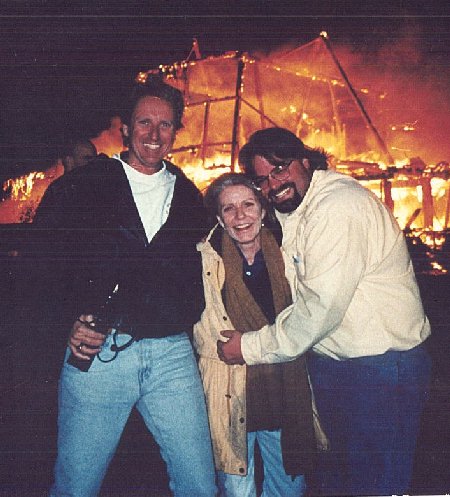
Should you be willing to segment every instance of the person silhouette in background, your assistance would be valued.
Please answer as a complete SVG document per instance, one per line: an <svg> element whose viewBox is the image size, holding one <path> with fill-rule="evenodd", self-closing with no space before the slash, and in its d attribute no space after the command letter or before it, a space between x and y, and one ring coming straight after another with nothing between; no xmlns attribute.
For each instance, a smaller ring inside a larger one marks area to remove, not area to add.
<svg viewBox="0 0 450 497"><path fill-rule="evenodd" d="M64 169L65 174L77 168L84 166L93 159L97 157L97 150L94 144L89 140L85 138L79 138L68 142L62 150L61 159Z"/></svg>

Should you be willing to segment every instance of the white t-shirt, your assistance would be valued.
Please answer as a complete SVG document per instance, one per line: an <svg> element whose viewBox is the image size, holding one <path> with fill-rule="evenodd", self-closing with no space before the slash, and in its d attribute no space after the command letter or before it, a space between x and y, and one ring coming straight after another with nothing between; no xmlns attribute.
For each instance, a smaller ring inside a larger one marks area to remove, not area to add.
<svg viewBox="0 0 450 497"><path fill-rule="evenodd" d="M168 171L164 163L162 169L155 173L150 175L144 174L138 171L122 160L118 154L113 157L122 163L130 185L134 200L144 227L148 242L152 240L155 235L167 220L169 213L173 196L176 177Z"/></svg>

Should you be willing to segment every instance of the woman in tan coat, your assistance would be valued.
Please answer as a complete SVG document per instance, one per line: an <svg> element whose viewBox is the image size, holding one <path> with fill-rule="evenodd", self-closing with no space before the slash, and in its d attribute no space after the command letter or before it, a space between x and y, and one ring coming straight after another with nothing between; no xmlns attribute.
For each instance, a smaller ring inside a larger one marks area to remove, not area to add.
<svg viewBox="0 0 450 497"><path fill-rule="evenodd" d="M264 472L262 497L300 497L306 492L305 475L310 469L315 450L311 396L304 357L288 363L252 366L238 365L228 366L217 357L217 341L223 339L220 334L223 329L255 330L274 321L277 314L291 303L291 292L284 274L284 263L276 236L262 223L266 212L261 195L243 174L227 173L216 179L210 186L205 197L206 206L218 222L198 248L202 255L206 306L200 321L194 327L194 341L199 357L199 364L206 396L218 480L222 497L257 497L254 473L254 450L257 442L262 456Z"/></svg>

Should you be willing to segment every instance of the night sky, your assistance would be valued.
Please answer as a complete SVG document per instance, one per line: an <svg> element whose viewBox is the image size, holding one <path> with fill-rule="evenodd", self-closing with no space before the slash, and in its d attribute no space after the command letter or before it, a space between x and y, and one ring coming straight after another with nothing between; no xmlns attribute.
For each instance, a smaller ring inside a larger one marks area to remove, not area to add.
<svg viewBox="0 0 450 497"><path fill-rule="evenodd" d="M297 1L213 2L186 2L174 1L124 2L76 2L67 7L64 2L10 1L0 11L0 61L1 67L0 90L1 119L0 136L0 177L17 175L23 171L43 167L55 158L57 148L69 137L81 132L94 135L106 127L110 116L120 108L122 96L138 72L185 59L190 52L193 37L197 37L203 57L233 50L268 52L286 44L296 46L310 41L326 30L335 46L382 65L380 54L392 48L397 56L386 63L395 63L403 75L411 74L411 86L421 84L417 71L424 68L426 76L438 88L441 108L450 105L450 8L443 2L395 2L379 1L361 8L355 6L364 2L323 1L316 7ZM446 142L443 154L450 150Z"/></svg>

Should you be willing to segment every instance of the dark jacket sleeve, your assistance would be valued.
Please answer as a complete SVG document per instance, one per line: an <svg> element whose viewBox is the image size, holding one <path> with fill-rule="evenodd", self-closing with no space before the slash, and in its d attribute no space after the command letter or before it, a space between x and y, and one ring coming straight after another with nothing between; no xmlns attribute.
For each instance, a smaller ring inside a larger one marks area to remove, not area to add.
<svg viewBox="0 0 450 497"><path fill-rule="evenodd" d="M34 249L31 255L34 265L34 272L35 297L39 318L39 323L46 327L53 327L63 325L64 308L67 303L64 290L67 284L68 272L70 265L71 253L69 253L71 232L68 223L68 214L71 208L71 201L70 197L71 189L67 187L67 181L63 181L64 177L50 185L43 197L35 215L32 225L34 244Z"/></svg>

